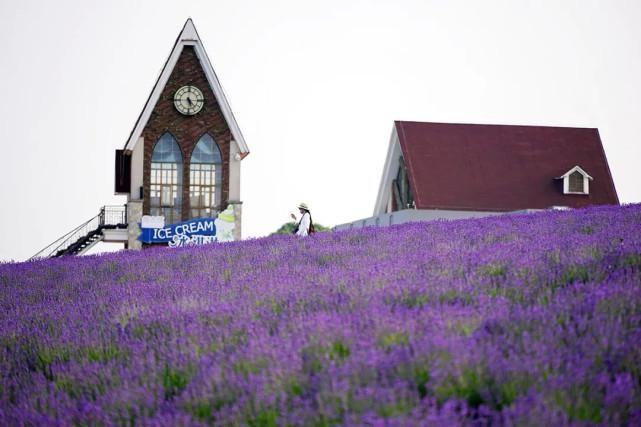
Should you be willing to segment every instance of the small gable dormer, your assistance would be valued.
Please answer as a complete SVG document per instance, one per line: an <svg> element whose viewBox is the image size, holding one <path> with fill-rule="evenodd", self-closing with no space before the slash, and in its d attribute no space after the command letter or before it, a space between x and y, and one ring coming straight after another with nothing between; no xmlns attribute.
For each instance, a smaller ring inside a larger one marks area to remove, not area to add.
<svg viewBox="0 0 641 427"><path fill-rule="evenodd" d="M578 194L589 195L589 182L594 179L587 172L577 165L556 179L563 179L563 194Z"/></svg>

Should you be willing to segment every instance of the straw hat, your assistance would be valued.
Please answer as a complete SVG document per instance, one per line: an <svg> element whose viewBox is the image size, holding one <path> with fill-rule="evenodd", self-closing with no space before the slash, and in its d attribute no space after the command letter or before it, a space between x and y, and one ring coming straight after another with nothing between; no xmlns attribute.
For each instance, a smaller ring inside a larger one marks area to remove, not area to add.
<svg viewBox="0 0 641 427"><path fill-rule="evenodd" d="M300 209L301 209L305 210L309 212L309 210L308 206L304 203L300 203L298 207Z"/></svg>

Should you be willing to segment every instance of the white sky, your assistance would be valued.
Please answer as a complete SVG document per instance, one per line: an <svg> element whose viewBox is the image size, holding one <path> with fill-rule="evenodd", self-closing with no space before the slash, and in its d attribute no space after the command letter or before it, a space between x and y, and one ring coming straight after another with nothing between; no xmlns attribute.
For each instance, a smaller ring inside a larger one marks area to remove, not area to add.
<svg viewBox="0 0 641 427"><path fill-rule="evenodd" d="M192 17L252 153L242 162L243 237L265 236L279 227L302 200L310 205L315 221L331 226L372 215L393 120L593 127L598 127L621 202L641 202L641 45L641 1L532 1L326 0L321 2L238 0L216 1L54 1L0 0L0 88L0 136L2 155L0 174L0 260L23 260L95 214L104 204L124 204L125 198L113 195L114 150L123 146L187 17Z"/></svg>

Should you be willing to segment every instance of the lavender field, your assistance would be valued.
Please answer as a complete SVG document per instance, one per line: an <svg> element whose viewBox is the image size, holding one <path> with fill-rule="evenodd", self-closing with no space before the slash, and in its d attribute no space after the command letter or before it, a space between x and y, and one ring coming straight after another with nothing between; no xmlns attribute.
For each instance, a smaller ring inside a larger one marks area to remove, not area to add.
<svg viewBox="0 0 641 427"><path fill-rule="evenodd" d="M281 236L196 248L151 250L0 265L0 425L156 426L217 425L277 426L395 425L641 425L641 204L461 221L424 223L321 234L305 239Z"/></svg>

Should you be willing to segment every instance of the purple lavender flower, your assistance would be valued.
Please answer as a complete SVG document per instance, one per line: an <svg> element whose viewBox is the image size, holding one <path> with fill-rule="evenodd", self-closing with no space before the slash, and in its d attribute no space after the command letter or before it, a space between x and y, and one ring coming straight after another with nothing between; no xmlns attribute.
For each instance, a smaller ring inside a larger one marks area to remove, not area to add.
<svg viewBox="0 0 641 427"><path fill-rule="evenodd" d="M236 425L270 426L275 425L637 425L641 414L641 204L447 222L441 221L322 234L305 240L282 236L200 247L161 249L0 265L0 425L144 425L157 426Z"/></svg>

